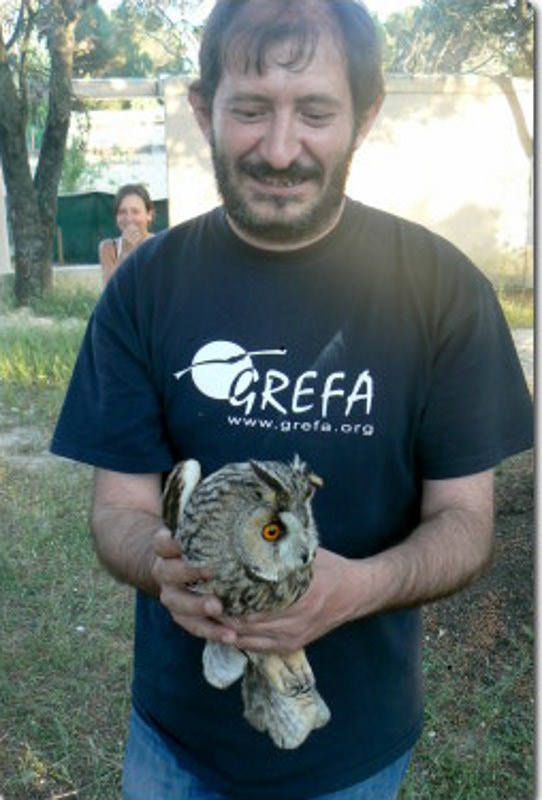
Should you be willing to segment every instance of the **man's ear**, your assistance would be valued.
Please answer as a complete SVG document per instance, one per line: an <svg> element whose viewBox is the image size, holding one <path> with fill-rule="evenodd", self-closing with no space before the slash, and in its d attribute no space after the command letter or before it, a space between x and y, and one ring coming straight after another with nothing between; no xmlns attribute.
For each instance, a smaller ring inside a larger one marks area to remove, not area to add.
<svg viewBox="0 0 542 800"><path fill-rule="evenodd" d="M384 100L384 96L382 93L368 110L365 115L356 137L355 144L355 149L359 148L369 133L378 115Z"/></svg>
<svg viewBox="0 0 542 800"><path fill-rule="evenodd" d="M188 101L193 111L199 126L205 138L209 141L211 137L211 116L209 107L207 102L201 93L196 88L189 88Z"/></svg>

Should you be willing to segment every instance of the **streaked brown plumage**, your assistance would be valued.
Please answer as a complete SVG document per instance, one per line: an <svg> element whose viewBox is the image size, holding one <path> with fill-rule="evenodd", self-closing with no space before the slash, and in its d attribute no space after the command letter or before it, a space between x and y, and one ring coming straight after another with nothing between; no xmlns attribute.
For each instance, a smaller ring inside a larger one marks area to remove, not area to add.
<svg viewBox="0 0 542 800"><path fill-rule="evenodd" d="M313 492L322 482L296 457L291 464L276 461L229 464L201 481L199 463L192 460L179 463L170 475L164 492L163 505L164 519L180 543L183 556L192 565L209 567L213 579L197 585L197 591L216 593L230 616L241 616L263 610L287 607L297 600L309 585L318 539L311 507ZM243 675L242 689L245 717L258 730L268 732L278 747L294 748L300 745L313 729L325 725L331 715L316 689L314 676L303 650L287 656L240 651L228 645L206 642L203 655L204 674L209 683L218 688L226 688Z"/></svg>

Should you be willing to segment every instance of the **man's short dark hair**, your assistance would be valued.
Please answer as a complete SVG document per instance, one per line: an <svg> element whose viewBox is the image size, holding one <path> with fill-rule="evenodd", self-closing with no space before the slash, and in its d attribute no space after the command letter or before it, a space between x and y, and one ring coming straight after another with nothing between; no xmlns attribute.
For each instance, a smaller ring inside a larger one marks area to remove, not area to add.
<svg viewBox="0 0 542 800"><path fill-rule="evenodd" d="M265 66L265 58L270 47L287 39L293 43L291 56L283 66L294 71L301 69L311 60L323 29L331 32L346 60L348 76L354 109L356 128L361 126L369 109L384 92L379 41L375 25L365 6L356 0L217 0L207 22L200 50L200 78L192 87L199 92L210 109L225 66L232 63L246 72L254 70L261 75Z"/></svg>

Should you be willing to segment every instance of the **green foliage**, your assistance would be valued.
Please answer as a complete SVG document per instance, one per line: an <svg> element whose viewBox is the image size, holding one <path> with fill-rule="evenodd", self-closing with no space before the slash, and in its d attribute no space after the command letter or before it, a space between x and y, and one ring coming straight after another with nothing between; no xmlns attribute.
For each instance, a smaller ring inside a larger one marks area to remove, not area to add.
<svg viewBox="0 0 542 800"><path fill-rule="evenodd" d="M70 193L90 188L103 172L103 167L99 165L89 165L87 158L87 146L90 127L89 117L86 112L72 115L71 125L75 126L75 131L72 135L65 151L61 178L59 186L60 193Z"/></svg>
<svg viewBox="0 0 542 800"><path fill-rule="evenodd" d="M422 0L421 6L390 17L383 26L385 34L386 67L388 71L398 73L454 73L477 72L493 75L533 76L534 12L533 5L525 0L465 0L459 3L454 0Z"/></svg>
<svg viewBox="0 0 542 800"><path fill-rule="evenodd" d="M74 76L82 76L89 75L96 77L103 73L104 68L114 55L115 47L115 32L110 20L98 3L93 3L83 11L75 30L76 47L74 55Z"/></svg>
<svg viewBox="0 0 542 800"><path fill-rule="evenodd" d="M108 66L108 74L113 75L140 77L150 77L160 73L179 74L190 72L195 69L198 25L197 21L183 11L191 12L201 4L200 2L182 3L154 2L154 0L123 0L112 14L112 21L115 27L116 54Z"/></svg>
<svg viewBox="0 0 542 800"><path fill-rule="evenodd" d="M92 313L98 297L98 290L81 287L64 287L58 286L52 290L46 293L35 303L34 312L38 317L49 317L54 320L67 320L76 319L86 322Z"/></svg>

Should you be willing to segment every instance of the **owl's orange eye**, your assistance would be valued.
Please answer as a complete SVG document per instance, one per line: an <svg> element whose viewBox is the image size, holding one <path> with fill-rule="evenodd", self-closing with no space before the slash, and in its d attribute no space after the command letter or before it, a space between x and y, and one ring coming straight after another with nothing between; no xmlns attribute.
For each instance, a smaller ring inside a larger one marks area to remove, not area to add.
<svg viewBox="0 0 542 800"><path fill-rule="evenodd" d="M284 535L285 531L283 527L279 523L274 522L267 525L263 527L262 532L262 536L266 541L273 542L277 541Z"/></svg>

